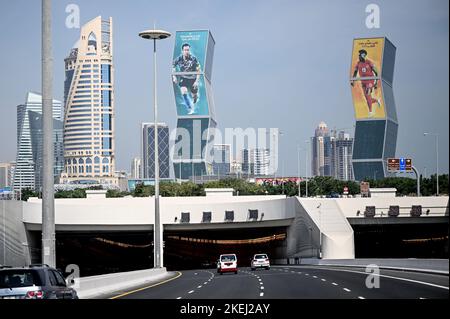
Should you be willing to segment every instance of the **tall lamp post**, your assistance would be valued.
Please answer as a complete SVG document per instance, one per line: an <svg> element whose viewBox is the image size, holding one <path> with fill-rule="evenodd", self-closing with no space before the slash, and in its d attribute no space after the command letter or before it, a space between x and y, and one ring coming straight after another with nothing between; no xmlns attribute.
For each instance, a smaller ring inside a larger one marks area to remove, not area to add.
<svg viewBox="0 0 450 319"><path fill-rule="evenodd" d="M300 168L300 152L301 148L297 145L297 152L298 168L297 166L298 174L298 196L301 197L301 184L300 179L301 181L300 175L301 177Z"/></svg>
<svg viewBox="0 0 450 319"><path fill-rule="evenodd" d="M159 163L158 122L157 99L157 89L156 52L156 44L157 40L161 40L169 38L171 35L169 32L161 30L147 30L139 33L139 36L144 39L153 40L154 46L154 112L155 130L154 128L155 136L154 138L155 142L155 212L154 235L154 268L162 268L163 264L162 229L160 219L159 194Z"/></svg>
<svg viewBox="0 0 450 319"><path fill-rule="evenodd" d="M438 149L439 141L439 134L435 133L430 133L426 132L425 131L424 136L429 136L427 135L434 136L435 136L436 146L436 188L436 195L439 196L439 153Z"/></svg>
<svg viewBox="0 0 450 319"><path fill-rule="evenodd" d="M307 146L306 145L305 153L306 157L305 166L306 172L305 170L306 183L306 187L305 189L306 195L304 196L308 197L308 182L309 176L308 172L309 152L309 142L307 139L305 142Z"/></svg>

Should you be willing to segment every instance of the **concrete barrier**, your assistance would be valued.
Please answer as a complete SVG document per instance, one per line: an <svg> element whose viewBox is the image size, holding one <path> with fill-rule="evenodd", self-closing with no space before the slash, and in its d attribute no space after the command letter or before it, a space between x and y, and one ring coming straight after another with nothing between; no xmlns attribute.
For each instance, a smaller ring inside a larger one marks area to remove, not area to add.
<svg viewBox="0 0 450 319"><path fill-rule="evenodd" d="M322 260L315 258L299 258L292 263L292 257L289 261L289 265L306 265L329 266L354 267L366 267L369 265L374 264L383 269L389 269L420 272L449 275L449 264L448 259L338 259L328 259ZM288 265L288 260L286 259L275 260L275 264Z"/></svg>
<svg viewBox="0 0 450 319"><path fill-rule="evenodd" d="M89 277L76 278L74 287L80 299L87 299L106 294L110 294L120 290L124 290L162 279L168 276L166 268L161 268L157 269L150 269L135 271L102 275Z"/></svg>

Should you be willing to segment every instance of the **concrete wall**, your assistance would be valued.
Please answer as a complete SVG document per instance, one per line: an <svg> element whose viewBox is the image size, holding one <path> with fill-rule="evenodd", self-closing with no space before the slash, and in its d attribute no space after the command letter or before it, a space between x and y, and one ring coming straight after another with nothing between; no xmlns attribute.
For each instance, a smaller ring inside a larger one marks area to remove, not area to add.
<svg viewBox="0 0 450 319"><path fill-rule="evenodd" d="M1 214L0 221L0 264L20 267L29 265L31 262L30 247L25 226L22 219L22 212L23 202L15 201L9 201L2 200L0 203L0 210Z"/></svg>

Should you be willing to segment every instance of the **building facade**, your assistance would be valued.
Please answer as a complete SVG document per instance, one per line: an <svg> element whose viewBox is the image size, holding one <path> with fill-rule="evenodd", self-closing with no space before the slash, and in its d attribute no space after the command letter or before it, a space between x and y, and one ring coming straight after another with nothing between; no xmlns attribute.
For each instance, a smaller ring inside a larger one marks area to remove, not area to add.
<svg viewBox="0 0 450 319"><path fill-rule="evenodd" d="M175 44L173 58L172 78L177 116L177 127L173 159L174 171L176 179L187 180L201 176L213 174L213 160L212 147L214 143L214 133L217 126L212 89L212 71L215 43L213 36L208 30L193 30L189 31L177 31L175 37Z"/></svg>
<svg viewBox="0 0 450 319"><path fill-rule="evenodd" d="M61 183L82 183L87 182L103 184L117 184L118 180L115 174L115 105L113 49L113 28L112 17L107 20L98 17L86 23L82 28L79 40L65 60L65 70L66 74L65 87L64 145L65 170L61 177Z"/></svg>
<svg viewBox="0 0 450 319"><path fill-rule="evenodd" d="M17 152L16 165L14 171L13 187L16 192L22 189L27 188L34 190L39 191L42 183L42 148L43 144L42 135L42 97L39 93L28 92L25 104L17 106ZM62 122L62 102L53 99L53 121L54 129L53 136L55 160L54 165L54 169L55 180L59 175L62 168L62 132L61 128Z"/></svg>
<svg viewBox="0 0 450 319"><path fill-rule="evenodd" d="M230 174L231 170L231 144L215 144L213 147L213 169L214 175L220 176L224 176Z"/></svg>
<svg viewBox="0 0 450 319"><path fill-rule="evenodd" d="M260 148L256 149L242 149L242 174L249 176L266 176L270 174L270 165L271 157L270 150L265 148Z"/></svg>
<svg viewBox="0 0 450 319"><path fill-rule="evenodd" d="M340 131L337 136L333 137L331 141L332 149L332 164L333 174L334 178L345 181L349 181L354 179L353 174L352 158L353 152L353 144L354 140L350 136L350 134Z"/></svg>
<svg viewBox="0 0 450 319"><path fill-rule="evenodd" d="M11 187L9 175L11 170L11 163L0 163L0 189L5 189Z"/></svg>
<svg viewBox="0 0 450 319"><path fill-rule="evenodd" d="M155 127L154 123L142 123L142 155L143 161L142 165L143 173L143 179L155 179ZM158 123L158 140L159 162L159 177L163 179L170 178L170 147L169 140L170 134L168 125L164 123Z"/></svg>
<svg viewBox="0 0 450 319"><path fill-rule="evenodd" d="M142 164L141 158L137 157L134 157L131 164L131 179L141 179L142 177Z"/></svg>
<svg viewBox="0 0 450 319"><path fill-rule="evenodd" d="M353 43L352 62L350 76L350 81L356 122L355 137L352 160L354 176L357 181L363 181L367 179L380 179L393 175L387 171L387 158L395 158L398 129L398 121L393 89L394 72L396 53L396 47L385 37L369 38L355 39Z"/></svg>
<svg viewBox="0 0 450 319"><path fill-rule="evenodd" d="M315 135L311 139L312 156L311 161L311 172L312 176L332 176L332 153L331 138L329 130L326 123L321 122L315 131Z"/></svg>

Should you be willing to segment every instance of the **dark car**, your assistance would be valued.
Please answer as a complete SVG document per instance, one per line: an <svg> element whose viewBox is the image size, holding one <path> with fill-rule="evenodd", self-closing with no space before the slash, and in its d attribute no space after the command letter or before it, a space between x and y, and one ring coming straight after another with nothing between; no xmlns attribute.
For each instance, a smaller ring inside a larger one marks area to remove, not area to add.
<svg viewBox="0 0 450 319"><path fill-rule="evenodd" d="M63 275L56 269L43 265L20 268L10 268L4 267L0 268L0 299L78 299L76 291L72 288L68 287Z"/></svg>

